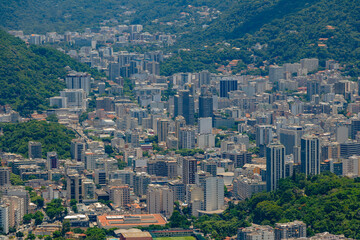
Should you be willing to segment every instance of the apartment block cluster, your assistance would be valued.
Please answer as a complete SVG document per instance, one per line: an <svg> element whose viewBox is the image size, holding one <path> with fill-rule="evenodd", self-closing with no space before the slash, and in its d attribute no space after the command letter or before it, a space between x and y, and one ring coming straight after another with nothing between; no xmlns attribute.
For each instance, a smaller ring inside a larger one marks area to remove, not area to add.
<svg viewBox="0 0 360 240"><path fill-rule="evenodd" d="M358 83L340 73L341 66L334 60L327 61L323 71L319 71L319 59L303 59L299 62L269 67L269 76L232 75L216 74L205 71L194 73L177 73L169 77L160 76L160 65L164 58L163 52L157 51L144 53L114 52L111 47L97 48L91 45L94 38L100 36L87 30L83 36L92 36L91 41L82 46L79 52L72 50L68 53L80 61L105 71L109 80L95 80L87 73L69 72L65 79L66 89L60 92L60 96L50 98L50 104L53 108L46 114L56 114L60 121L76 131L78 138L71 142L71 159L59 159L56 152L43 153L41 143L29 142L29 159L3 152L1 157L8 167L2 169L0 179L6 179L10 172L17 174L44 197L46 202L61 197L67 207L73 198L77 203L78 214L69 209L68 219L73 227L86 227L95 223L102 228L144 226L152 224L164 225L173 212L175 201L189 208L193 217L223 212L228 201L249 199L255 193L278 189L280 179L302 172L306 175L315 175L324 172L332 172L339 176L360 177L360 98ZM300 222L275 225L275 229L270 227L254 226L239 231L238 239L285 239L306 237L306 226ZM119 26L114 28L103 28L104 35L118 31L131 38L141 35L141 26L131 26L123 29ZM62 37L76 44L76 34L71 33ZM10 219L10 198L2 203ZM90 103L94 111L87 111L87 119L81 119L82 113L89 109ZM131 87L132 91L125 94L125 80L127 90ZM11 217L15 219L18 213L14 210ZM66 183L58 182L63 176Z"/></svg>
<svg viewBox="0 0 360 240"><path fill-rule="evenodd" d="M238 231L237 240L258 240L262 239L271 240L279 240L283 239L292 240L298 239L311 240L320 240L331 239L335 240L350 239L345 237L344 235L334 235L327 232L319 233L312 237L307 237L306 224L301 221L293 221L295 222L281 223L276 223L274 227L268 226L266 225L264 226L253 224L249 227L239 229Z"/></svg>
<svg viewBox="0 0 360 240"><path fill-rule="evenodd" d="M86 46L96 48L96 45L117 44L120 46L127 46L131 44L139 45L150 44L173 45L176 36L158 32L153 34L143 31L143 25L118 25L114 27L104 26L100 26L98 30L87 28L82 33L76 32L65 32L63 35L56 32L48 32L44 35L36 34L24 35L23 31L9 31L9 33L31 44L39 45L48 43L52 44L61 42L70 44L76 47L82 47Z"/></svg>
<svg viewBox="0 0 360 240"><path fill-rule="evenodd" d="M22 224L23 218L25 214L29 213L31 207L30 204L30 199L28 191L21 187L12 186L10 182L10 172L8 168L4 167L0 167L0 188L1 192L0 207L0 225L2 228L2 232L6 234L9 233L10 228L18 227Z"/></svg>

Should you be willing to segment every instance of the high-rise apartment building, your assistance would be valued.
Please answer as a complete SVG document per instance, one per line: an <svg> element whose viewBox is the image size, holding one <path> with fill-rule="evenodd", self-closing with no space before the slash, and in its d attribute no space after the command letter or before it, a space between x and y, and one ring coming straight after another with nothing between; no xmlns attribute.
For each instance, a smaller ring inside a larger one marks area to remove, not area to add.
<svg viewBox="0 0 360 240"><path fill-rule="evenodd" d="M351 139L356 139L356 136L357 134L360 130L360 119L352 119L351 124L351 133L350 135Z"/></svg>
<svg viewBox="0 0 360 240"><path fill-rule="evenodd" d="M176 117L180 115L184 117L187 125L194 125L195 121L195 115L194 117L195 112L194 107L194 99L189 90L180 90L176 96L175 94L174 101L174 116Z"/></svg>
<svg viewBox="0 0 360 240"><path fill-rule="evenodd" d="M66 97L67 99L67 106L70 108L79 108L86 109L86 95L83 89L65 89L62 91L60 91L60 96L62 97Z"/></svg>
<svg viewBox="0 0 360 240"><path fill-rule="evenodd" d="M180 129L186 126L186 121L184 117L182 116L177 116L175 119L175 136L178 140L180 136Z"/></svg>
<svg viewBox="0 0 360 240"><path fill-rule="evenodd" d="M320 174L320 142L319 138L313 135L306 135L302 137L301 142L301 171L307 175L315 175Z"/></svg>
<svg viewBox="0 0 360 240"><path fill-rule="evenodd" d="M312 96L315 95L320 95L320 87L321 83L318 81L314 80L311 80L307 81L307 100L310 101L312 100Z"/></svg>
<svg viewBox="0 0 360 240"><path fill-rule="evenodd" d="M172 190L168 187L159 185L151 184L150 184L148 188L147 197L147 205L148 213L152 214L156 213L160 213L164 215L164 216L168 218L172 215L174 207L174 194Z"/></svg>
<svg viewBox="0 0 360 240"><path fill-rule="evenodd" d="M70 201L70 199L74 199L79 203L83 202L82 201L82 179L80 175L78 174L71 174L67 176L67 197Z"/></svg>
<svg viewBox="0 0 360 240"><path fill-rule="evenodd" d="M201 87L203 85L210 85L211 77L211 73L209 71L205 70L203 72L202 70L199 74L199 86Z"/></svg>
<svg viewBox="0 0 360 240"><path fill-rule="evenodd" d="M159 119L157 122L157 129L158 141L161 142L165 142L167 139L169 130L170 120L166 119Z"/></svg>
<svg viewBox="0 0 360 240"><path fill-rule="evenodd" d="M301 68L306 69L307 69L308 72L311 72L317 69L318 69L319 65L319 60L315 58L310 59L306 58L300 60Z"/></svg>
<svg viewBox="0 0 360 240"><path fill-rule="evenodd" d="M69 73L66 77L66 87L69 89L81 89L88 94L90 93L91 87L91 75L87 73L75 72L71 73Z"/></svg>
<svg viewBox="0 0 360 240"><path fill-rule="evenodd" d="M300 126L291 126L289 127L280 129L280 143L284 145L285 149L285 154L287 155L294 154L295 152L295 147L300 147L301 143L301 137L303 134L303 128Z"/></svg>
<svg viewBox="0 0 360 240"><path fill-rule="evenodd" d="M269 81L272 82L276 82L282 79L284 79L284 75L285 71L284 67L280 66L270 66L269 69Z"/></svg>
<svg viewBox="0 0 360 240"><path fill-rule="evenodd" d="M110 197L110 201L112 201L115 206L120 207L124 207L130 204L130 189L128 185L123 185L119 186L111 186L109 190L111 191L109 193Z"/></svg>
<svg viewBox="0 0 360 240"><path fill-rule="evenodd" d="M199 118L203 118L212 117L213 115L213 99L212 95L208 94L207 95L203 95L199 96Z"/></svg>
<svg viewBox="0 0 360 240"><path fill-rule="evenodd" d="M306 231L306 225L304 222L300 221L293 221L295 222L281 223L276 223L275 226L275 240L288 239L292 239L305 238L307 234Z"/></svg>
<svg viewBox="0 0 360 240"><path fill-rule="evenodd" d="M89 179L84 179L86 180L82 181L82 196L83 202L90 201L92 201L96 199L95 195L95 191L96 187L94 182L93 181Z"/></svg>
<svg viewBox="0 0 360 240"><path fill-rule="evenodd" d="M6 167L0 167L0 186L9 186L10 184L10 172L8 168Z"/></svg>
<svg viewBox="0 0 360 240"><path fill-rule="evenodd" d="M227 79L222 79L224 80L220 80L220 97L222 98L229 97L229 92L238 90L238 84L237 80Z"/></svg>
<svg viewBox="0 0 360 240"><path fill-rule="evenodd" d="M40 142L36 142L30 141L28 144L28 154L30 159L42 158L42 144Z"/></svg>
<svg viewBox="0 0 360 240"><path fill-rule="evenodd" d="M195 175L197 171L197 160L191 157L185 157L183 160L183 183L186 184L195 184Z"/></svg>
<svg viewBox="0 0 360 240"><path fill-rule="evenodd" d="M84 140L80 139L73 139L71 143L71 155L72 159L73 159L79 162L83 161L84 156L83 156L86 149L86 145Z"/></svg>
<svg viewBox="0 0 360 240"><path fill-rule="evenodd" d="M260 148L260 154L259 152L260 157L264 157L265 156L266 146L272 142L273 138L272 126L270 125L258 125L256 128L256 146Z"/></svg>
<svg viewBox="0 0 360 240"><path fill-rule="evenodd" d="M140 172L142 173L136 173L136 175L134 177L134 193L139 196L141 196L146 195L148 187L148 186L150 183L151 182L150 175L144 172Z"/></svg>
<svg viewBox="0 0 360 240"><path fill-rule="evenodd" d="M106 185L107 181L107 173L105 169L95 169L95 183L98 184L102 185Z"/></svg>
<svg viewBox="0 0 360 240"><path fill-rule="evenodd" d="M9 211L10 207L9 204L3 203L4 204L0 204L0 227L2 228L2 232L6 234L10 233L9 232Z"/></svg>
<svg viewBox="0 0 360 240"><path fill-rule="evenodd" d="M179 148L182 149L194 149L195 147L195 129L190 127L185 127L180 129L179 144Z"/></svg>
<svg viewBox="0 0 360 240"><path fill-rule="evenodd" d="M209 177L205 179L204 200L204 210L207 211L214 211L222 209L224 205L224 181L222 178L214 177Z"/></svg>
<svg viewBox="0 0 360 240"><path fill-rule="evenodd" d="M285 178L285 146L279 143L272 143L267 146L266 151L266 173L267 191L272 191L276 189L277 189L279 182L280 179Z"/></svg>
<svg viewBox="0 0 360 240"><path fill-rule="evenodd" d="M47 155L47 169L50 170L59 168L59 161L58 156L56 152L48 152Z"/></svg>

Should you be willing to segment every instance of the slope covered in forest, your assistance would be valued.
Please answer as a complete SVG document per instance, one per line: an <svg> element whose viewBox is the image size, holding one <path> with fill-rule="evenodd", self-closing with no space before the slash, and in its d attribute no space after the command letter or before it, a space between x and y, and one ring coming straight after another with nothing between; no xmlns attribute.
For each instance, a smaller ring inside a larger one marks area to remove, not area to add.
<svg viewBox="0 0 360 240"><path fill-rule="evenodd" d="M238 228L249 226L250 222L263 225L273 225L278 222L287 222L297 220L303 221L307 224L307 228L308 235L312 236L316 233L327 232L334 234L343 234L347 237L356 239L360 239L360 179L351 179L340 177L330 173L306 177L304 175L298 174L291 178L284 179L280 182L280 186L279 190L272 192L255 194L250 200L242 201L235 205L231 203L227 209L220 215L202 216L194 221L194 226L201 229L203 233L209 234L216 239L223 239L227 236L233 236L237 234Z"/></svg>
<svg viewBox="0 0 360 240"><path fill-rule="evenodd" d="M52 48L39 47L34 45L28 47L22 40L12 36L1 29L0 31L0 105L10 104L14 109L23 115L27 115L34 110L43 110L47 108L49 102L47 98L57 95L59 91L65 88L64 82L60 81L59 78L64 78L67 72L65 67L70 66L73 70L90 72L97 77L99 73L78 62L57 50Z"/></svg>

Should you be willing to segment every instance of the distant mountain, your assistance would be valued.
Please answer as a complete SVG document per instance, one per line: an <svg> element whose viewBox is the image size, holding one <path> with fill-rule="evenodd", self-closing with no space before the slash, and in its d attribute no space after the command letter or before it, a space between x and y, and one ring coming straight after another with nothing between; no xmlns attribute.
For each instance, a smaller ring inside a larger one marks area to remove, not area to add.
<svg viewBox="0 0 360 240"><path fill-rule="evenodd" d="M61 33L67 31L81 31L88 27L98 27L100 22L107 20L119 20L119 22L113 21L110 24L124 24L124 20L128 24L143 24L147 26L149 30L163 30L171 32L184 30L195 25L198 19L193 19L193 23L189 22L188 26L176 27L154 22L163 22L178 21L183 19L182 12L189 12L193 6L203 6L216 7L222 10L228 8L232 1L228 0L163 0L78 0L23 0L19 1L11 0L6 1L0 1L0 25L8 30L23 30L26 34L35 33L43 33L55 31Z"/></svg>
<svg viewBox="0 0 360 240"><path fill-rule="evenodd" d="M73 70L82 71L89 71L96 75L97 73L86 66L72 59L68 56L54 49L35 46L27 46L22 40L12 36L4 31L0 29L0 105L10 104L14 109L23 115L27 115L34 110L43 110L47 108L49 102L47 98L54 96L65 87L64 83L58 80L66 76L65 66L70 66Z"/></svg>
<svg viewBox="0 0 360 240"><path fill-rule="evenodd" d="M255 1L251 0L239 1L226 11L206 29L191 35L184 36L179 42L187 46L192 44L193 48L224 41L229 42L233 46L244 49L252 47L257 43L268 46L260 50L254 50L254 55L258 57L258 63L268 59L272 63L294 62L306 57L317 57L321 60L333 59L355 66L359 66L360 40L360 9L359 2L355 0L275 0L271 1L263 0ZM353 71L352 75L359 73Z"/></svg>
<svg viewBox="0 0 360 240"><path fill-rule="evenodd" d="M253 63L257 66L261 65L265 60L274 63L295 62L302 58L311 57L320 58L322 65L326 59L334 59L346 64L350 74L354 76L360 75L358 56L360 52L360 8L357 0L243 0L239 1L223 0L131 0L80 0L76 1L68 0L31 0L15 1L0 1L0 25L7 29L23 30L27 33L44 33L48 31L56 31L60 32L82 30L86 27L97 27L102 20L118 20L109 24L143 24L147 32L161 31L178 34L178 39L173 49L175 53L180 48L190 48L198 53L191 54L189 62L193 62L192 66L187 67L187 62L179 58L179 54L175 54L174 58L170 59L171 63L179 63L187 69L201 69L205 68L214 69L232 59L227 55L219 53L216 59L200 61L196 56L202 56L206 45L209 54L223 48L220 43L226 42L231 44L228 51L234 47L240 49L243 56L248 60L240 64L243 69L247 64ZM179 66L165 66L166 74L172 73ZM218 12L205 21L205 15L212 11ZM263 48L252 48L258 43L262 44Z"/></svg>
<svg viewBox="0 0 360 240"><path fill-rule="evenodd" d="M24 30L27 34L32 33L42 33L54 31L60 32L81 30L87 27L91 27L94 23L98 23L103 20L112 18L123 11L121 1L113 0L37 0L24 0L20 1L10 0L8 1L0 1L0 25L8 30Z"/></svg>

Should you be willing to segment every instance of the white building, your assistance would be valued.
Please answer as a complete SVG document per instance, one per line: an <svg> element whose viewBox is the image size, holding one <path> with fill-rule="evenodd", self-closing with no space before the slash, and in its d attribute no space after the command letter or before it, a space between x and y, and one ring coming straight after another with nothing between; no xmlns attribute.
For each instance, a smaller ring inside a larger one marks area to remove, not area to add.
<svg viewBox="0 0 360 240"><path fill-rule="evenodd" d="M200 134L211 134L212 132L212 118L210 117L206 118L200 118L199 121L199 130Z"/></svg>
<svg viewBox="0 0 360 240"><path fill-rule="evenodd" d="M147 205L148 213L152 214L156 213L160 213L164 215L164 216L168 218L172 215L174 206L174 196L173 192L170 188L163 186L159 185L149 184L148 188L147 197Z"/></svg>
<svg viewBox="0 0 360 240"><path fill-rule="evenodd" d="M360 173L360 156L350 156L352 157L342 159L343 167L343 174L344 176L353 177L358 177Z"/></svg>
<svg viewBox="0 0 360 240"><path fill-rule="evenodd" d="M0 226L2 227L2 231L6 234L10 233L9 232L9 205L7 204L4 204L0 205Z"/></svg>
<svg viewBox="0 0 360 240"><path fill-rule="evenodd" d="M214 211L222 209L224 205L224 181L222 178L214 177L209 177L205 179L204 200L204 210L207 211Z"/></svg>
<svg viewBox="0 0 360 240"><path fill-rule="evenodd" d="M198 147L203 149L206 148L211 148L215 147L215 135L211 134L199 134L197 140Z"/></svg>
<svg viewBox="0 0 360 240"><path fill-rule="evenodd" d="M55 106L59 108L67 108L67 99L66 97L54 96L56 97L51 97L50 100L50 105L51 107L55 107Z"/></svg>
<svg viewBox="0 0 360 240"><path fill-rule="evenodd" d="M65 89L62 91L60 91L60 96L62 97L66 97L67 99L67 104L69 108L80 108L85 110L86 108L86 95L83 89Z"/></svg>

